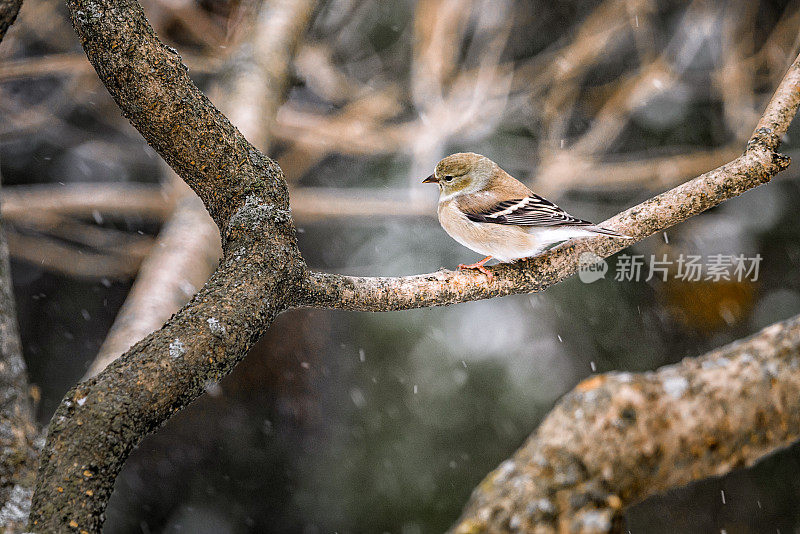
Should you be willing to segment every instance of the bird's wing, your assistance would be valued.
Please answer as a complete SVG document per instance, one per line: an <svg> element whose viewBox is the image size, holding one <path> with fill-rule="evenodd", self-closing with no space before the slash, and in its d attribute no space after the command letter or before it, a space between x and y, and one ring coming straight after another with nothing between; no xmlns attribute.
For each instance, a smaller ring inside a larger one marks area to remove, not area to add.
<svg viewBox="0 0 800 534"><path fill-rule="evenodd" d="M522 198L501 201L484 210L476 211L465 211L466 216L470 221L489 223L525 226L594 226L593 223L573 217L553 203L536 194L531 194Z"/></svg>

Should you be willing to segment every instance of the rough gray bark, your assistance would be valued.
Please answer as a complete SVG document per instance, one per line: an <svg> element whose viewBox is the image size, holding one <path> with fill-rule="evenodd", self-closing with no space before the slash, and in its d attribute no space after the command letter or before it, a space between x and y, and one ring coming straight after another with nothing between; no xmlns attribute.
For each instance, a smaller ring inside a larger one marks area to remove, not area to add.
<svg viewBox="0 0 800 534"><path fill-rule="evenodd" d="M34 442L37 437L30 397L25 365L22 355L13 296L8 252L0 219L0 524L5 532L19 531L25 525L30 507L30 501L35 479L37 457Z"/></svg>
<svg viewBox="0 0 800 534"><path fill-rule="evenodd" d="M622 508L650 495L706 477L721 475L736 467L748 466L777 448L787 446L800 437L800 316L771 326L756 335L683 362L646 373L608 373L587 379L559 401L524 446L485 478L473 494L463 515L453 529L454 533L495 532L597 532L621 532Z"/></svg>
<svg viewBox="0 0 800 534"><path fill-rule="evenodd" d="M160 43L134 0L69 0L74 25L89 58L121 109L145 138L198 194L220 229L223 242L223 262L206 286L160 330L148 336L97 376L76 386L66 395L51 421L33 500L30 528L36 531L99 531L114 481L130 450L149 432L203 392L208 382L218 380L234 366L281 311L298 305L373 310L387 310L436 305L544 289L576 271L578 253L589 250L606 257L621 247L609 240L587 240L579 245L569 244L533 260L494 268L494 282L488 283L482 274L444 272L412 277L374 279L343 277L308 272L297 248L285 183L279 167L251 145L190 81L176 53ZM743 157L610 219L608 225L641 239L767 181L788 165L788 159L775 152L800 102L800 58L795 61L770 104ZM775 439L762 445L762 452L785 442Z"/></svg>
<svg viewBox="0 0 800 534"><path fill-rule="evenodd" d="M160 330L148 336L97 376L80 384L68 392L50 423L33 500L30 529L39 532L52 532L71 527L79 531L100 532L104 512L115 479L130 451L143 437L204 391L207 384L217 381L231 370L278 314L290 305L293 289L302 278L304 267L297 251L293 227L287 213L253 195L234 213L226 227L221 265L201 291ZM268 300L256 299L255 295L271 295Z"/></svg>

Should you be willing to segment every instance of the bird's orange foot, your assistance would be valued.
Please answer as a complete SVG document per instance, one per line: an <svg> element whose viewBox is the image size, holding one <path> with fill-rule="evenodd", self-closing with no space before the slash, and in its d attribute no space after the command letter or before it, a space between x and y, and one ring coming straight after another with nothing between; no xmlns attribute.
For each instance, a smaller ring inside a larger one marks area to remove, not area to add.
<svg viewBox="0 0 800 534"><path fill-rule="evenodd" d="M488 256L480 261L476 263L467 265L463 264L459 264L458 267L459 270L466 269L477 269L482 273L487 276L489 282L491 282L493 278L493 274L483 265L493 257Z"/></svg>

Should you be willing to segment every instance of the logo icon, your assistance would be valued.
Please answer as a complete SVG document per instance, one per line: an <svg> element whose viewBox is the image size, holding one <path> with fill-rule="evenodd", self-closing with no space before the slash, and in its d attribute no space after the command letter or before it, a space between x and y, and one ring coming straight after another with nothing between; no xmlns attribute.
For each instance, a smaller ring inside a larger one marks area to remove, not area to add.
<svg viewBox="0 0 800 534"><path fill-rule="evenodd" d="M578 263L579 264L578 275L579 279L584 283L589 284L605 277L608 270L608 264L603 258L592 252L584 252L579 256Z"/></svg>

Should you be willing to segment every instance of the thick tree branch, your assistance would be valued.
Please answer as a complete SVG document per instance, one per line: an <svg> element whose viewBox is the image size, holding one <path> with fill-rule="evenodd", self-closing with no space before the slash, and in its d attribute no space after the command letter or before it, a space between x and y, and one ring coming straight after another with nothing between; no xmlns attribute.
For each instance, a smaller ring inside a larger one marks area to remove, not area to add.
<svg viewBox="0 0 800 534"><path fill-rule="evenodd" d="M304 267L296 252L294 230L286 216L276 216L275 210L256 197L252 198L234 214L226 228L223 262L202 290L160 330L148 336L97 376L80 384L68 392L50 423L33 500L30 528L37 532L63 531L68 525L77 531L99 532L103 521L103 513L117 475L132 448L147 434L204 391L206 385L217 381L232 369L276 316L291 303L292 290L301 278ZM256 296L270 295L266 301Z"/></svg>
<svg viewBox="0 0 800 534"><path fill-rule="evenodd" d="M8 250L0 223L0 524L5 532L20 531L25 524L30 506L30 499L35 478L36 452L34 442L38 435L30 399L26 367L22 354L13 295Z"/></svg>
<svg viewBox="0 0 800 534"><path fill-rule="evenodd" d="M151 252L142 263L135 281L108 334L86 374L85 379L94 376L138 341L164 324L169 317L184 305L215 269L221 254L218 232L199 199L187 188L188 193L180 199L173 214L161 230L155 245Z"/></svg>
<svg viewBox="0 0 800 534"><path fill-rule="evenodd" d="M756 335L648 374L612 373L590 377L561 399L521 449L486 477L473 494L463 515L453 529L455 533L498 532L620 532L623 508L650 495L706 477L721 475L736 467L749 466L777 448L787 446L800 436L800 316L771 326Z"/></svg>
<svg viewBox="0 0 800 534"><path fill-rule="evenodd" d="M133 0L70 0L68 4L73 24L89 60L123 113L151 145L200 197L221 230L235 211L242 206L249 195L255 195L281 209L288 209L288 199L281 171L274 162L257 151L193 83L177 52L161 43L147 22L141 6Z"/></svg>

